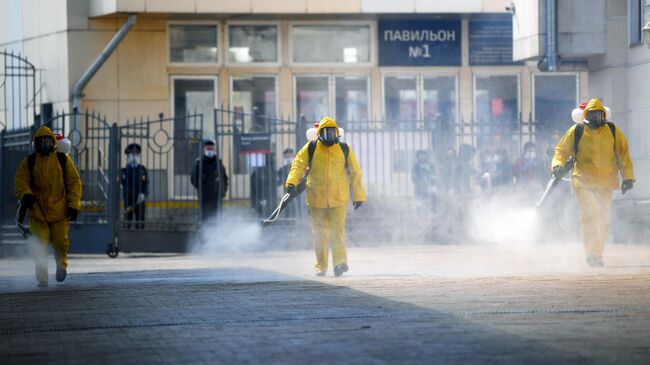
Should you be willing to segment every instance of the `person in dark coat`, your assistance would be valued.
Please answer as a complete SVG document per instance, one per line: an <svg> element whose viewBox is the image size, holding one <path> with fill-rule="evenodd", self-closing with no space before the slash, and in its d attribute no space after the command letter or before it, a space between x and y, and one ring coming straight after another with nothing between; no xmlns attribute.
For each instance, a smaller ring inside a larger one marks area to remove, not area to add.
<svg viewBox="0 0 650 365"><path fill-rule="evenodd" d="M125 152L127 159L127 166L121 169L121 181L125 210L125 219L127 228L131 228L131 222L135 219L136 223L134 228L141 229L144 227L145 217L145 203L148 192L148 176L146 167L140 164L141 146L135 143L127 145Z"/></svg>
<svg viewBox="0 0 650 365"><path fill-rule="evenodd" d="M201 208L202 220L205 221L211 217L215 217L222 204L222 202L228 188L228 177L224 166L221 159L216 156L216 146L214 141L209 140L204 142L203 156L196 160L193 172L191 178L191 184L198 190Z"/></svg>

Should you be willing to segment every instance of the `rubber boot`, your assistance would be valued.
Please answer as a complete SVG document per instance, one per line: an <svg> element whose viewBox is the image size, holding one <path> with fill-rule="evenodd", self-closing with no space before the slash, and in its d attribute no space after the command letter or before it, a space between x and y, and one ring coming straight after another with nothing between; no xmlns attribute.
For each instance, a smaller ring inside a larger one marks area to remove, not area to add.
<svg viewBox="0 0 650 365"><path fill-rule="evenodd" d="M343 264L336 265L334 269L334 272L335 276L339 277L340 276L345 272L347 272L349 269L347 264L345 263L341 263Z"/></svg>

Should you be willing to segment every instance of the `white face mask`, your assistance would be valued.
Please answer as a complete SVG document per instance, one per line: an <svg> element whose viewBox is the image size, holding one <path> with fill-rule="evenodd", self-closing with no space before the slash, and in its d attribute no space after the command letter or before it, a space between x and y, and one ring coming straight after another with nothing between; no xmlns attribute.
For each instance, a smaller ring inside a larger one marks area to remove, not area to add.
<svg viewBox="0 0 650 365"><path fill-rule="evenodd" d="M129 164L134 165L138 165L140 162L140 156L137 154L128 154L127 156L127 160Z"/></svg>
<svg viewBox="0 0 650 365"><path fill-rule="evenodd" d="M536 153L533 151L527 151L524 156L527 159L535 159L536 157Z"/></svg>
<svg viewBox="0 0 650 365"><path fill-rule="evenodd" d="M206 150L208 149L204 150L204 155L209 158L211 158L215 157L216 154L214 150Z"/></svg>
<svg viewBox="0 0 650 365"><path fill-rule="evenodd" d="M292 157L285 157L284 159L284 163L287 164L291 164L293 159Z"/></svg>

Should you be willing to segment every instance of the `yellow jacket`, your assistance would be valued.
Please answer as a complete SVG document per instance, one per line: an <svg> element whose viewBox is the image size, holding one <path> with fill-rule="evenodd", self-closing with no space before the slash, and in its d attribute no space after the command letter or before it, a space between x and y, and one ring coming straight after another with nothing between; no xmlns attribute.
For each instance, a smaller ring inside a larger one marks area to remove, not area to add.
<svg viewBox="0 0 650 365"><path fill-rule="evenodd" d="M354 196L352 201L366 201L365 191L363 186L361 169L355 154L350 147L348 158L349 177L346 172L345 157L339 143L329 147L317 142L313 157L310 171L307 180L307 204L313 208L330 208L344 206L348 203L351 184ZM290 184L297 186L309 163L308 142L298 153L294 159L286 183L286 187ZM317 130L327 127L338 127L333 119L327 117L322 119Z"/></svg>
<svg viewBox="0 0 650 365"><path fill-rule="evenodd" d="M30 186L30 173L27 158L22 159L14 179L14 193L20 200L26 194L33 194L36 198L36 202L32 208L28 210L29 217L43 222L54 222L65 219L67 206L79 210L81 206L82 184L79 174L70 157L66 155L67 159L66 171L67 193L63 183L62 170L55 152L44 156L37 153L33 172L34 186ZM45 126L41 126L33 138L47 135L54 136L51 130Z"/></svg>
<svg viewBox="0 0 650 365"><path fill-rule="evenodd" d="M599 189L609 189L613 190L619 188L618 174L619 170L624 180L635 180L632 161L630 157L628 143L623 133L617 127L615 135L615 141L610 129L606 124L594 130L585 125L582 136L579 142L578 151L572 175L573 187ZM556 146L552 166L563 166L567 159L574 153L574 140L576 126L574 124ZM583 114L583 120L588 110L605 110L598 99L592 99L588 104Z"/></svg>

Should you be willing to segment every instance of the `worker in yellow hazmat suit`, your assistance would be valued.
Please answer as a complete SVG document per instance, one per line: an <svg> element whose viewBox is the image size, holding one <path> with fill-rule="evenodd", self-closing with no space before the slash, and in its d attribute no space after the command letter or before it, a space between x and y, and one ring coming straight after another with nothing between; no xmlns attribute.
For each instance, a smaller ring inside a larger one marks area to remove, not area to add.
<svg viewBox="0 0 650 365"><path fill-rule="evenodd" d="M39 248L40 254L35 255L36 276L39 286L47 286L48 282L46 254L47 244L52 244L54 249L57 267L56 276L57 281L62 282L67 274L67 256L69 244L68 236L69 222L76 220L80 205L82 190L82 182L72 159L66 154L55 151L57 146L54 134L47 126L41 126L33 138L33 145L35 152L21 161L14 179L14 193L21 200L21 204L28 208L29 221L31 230L41 244Z"/></svg>
<svg viewBox="0 0 650 365"><path fill-rule="evenodd" d="M590 99L583 113L583 122L573 125L556 146L552 166L553 173L557 173L572 154L575 158L575 163L572 175L572 183L579 206L579 218L587 262L593 267L604 266L603 259L604 246L608 236L609 218L612 199L612 191L619 187L618 178L619 170L623 180L620 187L623 194L632 188L635 181L634 172L627 141L623 133L610 122L605 120L606 112L601 102L597 99Z"/></svg>
<svg viewBox="0 0 650 365"><path fill-rule="evenodd" d="M288 193L294 192L305 171L309 166L309 174L307 180L307 200L310 210L313 237L316 256L316 270L318 276L325 276L328 268L328 255L330 242L332 247L334 274L338 277L348 270L345 242L345 224L347 213L347 206L350 195L350 186L352 187L354 208L357 209L367 200L362 183L362 173L357 159L354 153L346 143L339 142L340 132L336 123L331 117L325 117L320 121L317 131L318 139L307 143L298 153L292 162L290 171L285 185Z"/></svg>

